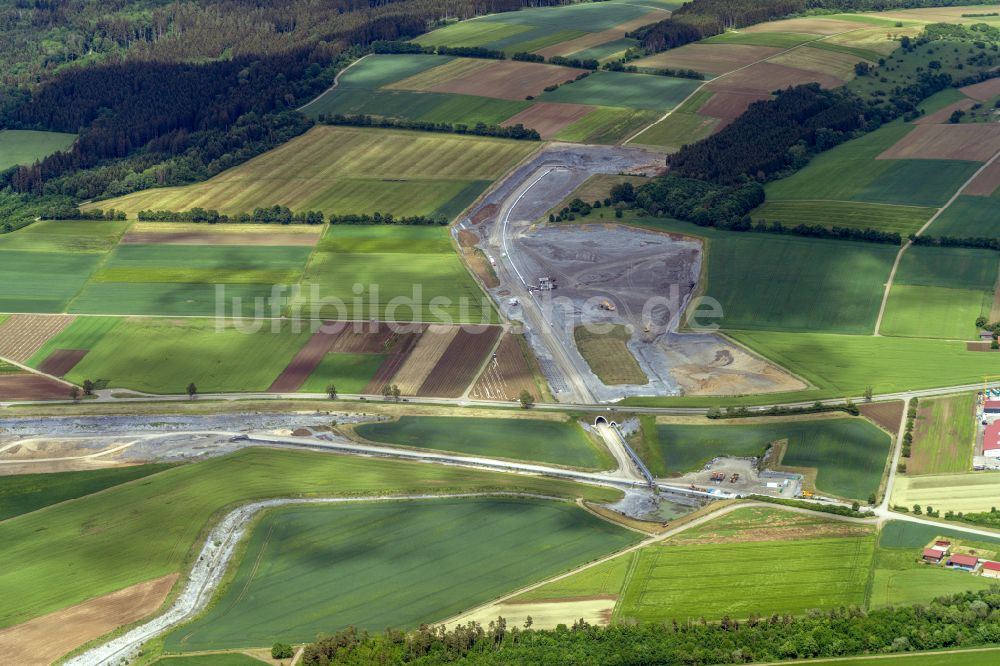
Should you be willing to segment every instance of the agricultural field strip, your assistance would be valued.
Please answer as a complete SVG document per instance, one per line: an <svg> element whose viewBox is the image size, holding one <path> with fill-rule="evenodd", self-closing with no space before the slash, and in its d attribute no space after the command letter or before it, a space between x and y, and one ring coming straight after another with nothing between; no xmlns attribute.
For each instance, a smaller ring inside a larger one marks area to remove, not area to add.
<svg viewBox="0 0 1000 666"><path fill-rule="evenodd" d="M203 611L215 592L230 563L238 545L244 540L249 526L258 513L264 510L281 506L440 499L453 499L483 497L516 497L564 502L561 498L529 493L506 492L480 493L389 495L361 497L295 498L265 500L246 504L231 511L211 530L199 555L188 575L186 584L168 609L156 617L105 643L96 646L64 662L65 666L89 666L95 663L114 663L122 659L131 660L143 643L182 623Z"/></svg>
<svg viewBox="0 0 1000 666"><path fill-rule="evenodd" d="M711 83L715 83L726 77L749 68L755 65L766 62L772 58L779 57L804 46L818 42L840 35L864 29L864 26L823 36L811 41L795 45L778 53L772 54L710 79L706 80L696 88L683 100L676 106L663 114L660 118L639 130L622 141L622 145L630 143L643 133L658 124L666 120L673 112L681 107Z"/></svg>
<svg viewBox="0 0 1000 666"><path fill-rule="evenodd" d="M994 155L970 176L954 193L951 197L920 229L915 232L915 236L921 236L959 197L964 190L981 174L1000 158L1000 149ZM912 241L908 240L899 250L892 266L889 277L886 283L882 300L875 324L873 335L880 336L880 331L894 280L902 258L908 248L912 246Z"/></svg>

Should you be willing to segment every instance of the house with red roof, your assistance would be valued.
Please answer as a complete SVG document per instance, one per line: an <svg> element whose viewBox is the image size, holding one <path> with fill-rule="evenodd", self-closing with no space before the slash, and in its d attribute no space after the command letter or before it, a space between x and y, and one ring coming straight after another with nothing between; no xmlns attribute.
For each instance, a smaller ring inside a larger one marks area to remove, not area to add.
<svg viewBox="0 0 1000 666"><path fill-rule="evenodd" d="M952 554L946 564L946 566L950 568L959 569L971 572L975 570L980 560L976 556L961 554Z"/></svg>
<svg viewBox="0 0 1000 666"><path fill-rule="evenodd" d="M1000 562L989 561L985 561L982 566L981 573L982 576L993 578L1000 578Z"/></svg>
<svg viewBox="0 0 1000 666"><path fill-rule="evenodd" d="M922 559L927 562L939 565L945 556L945 551L933 548L926 548L923 552Z"/></svg>
<svg viewBox="0 0 1000 666"><path fill-rule="evenodd" d="M983 442L983 455L987 457L996 458L1000 458L1000 419L987 426L985 430Z"/></svg>

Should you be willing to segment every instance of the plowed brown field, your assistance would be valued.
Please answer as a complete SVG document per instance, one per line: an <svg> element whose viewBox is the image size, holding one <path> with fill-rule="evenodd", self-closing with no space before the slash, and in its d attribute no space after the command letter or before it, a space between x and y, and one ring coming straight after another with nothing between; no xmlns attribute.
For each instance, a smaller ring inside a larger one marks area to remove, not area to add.
<svg viewBox="0 0 1000 666"><path fill-rule="evenodd" d="M961 194L976 196L991 196L1000 186L1000 160L992 164L981 172L965 189Z"/></svg>
<svg viewBox="0 0 1000 666"><path fill-rule="evenodd" d="M44 360L38 367L39 371L43 373L58 377L62 377L75 367L90 350L85 349L56 349L44 359Z"/></svg>
<svg viewBox="0 0 1000 666"><path fill-rule="evenodd" d="M721 91L716 93L703 105L698 114L726 120L733 120L742 114L753 102L768 98L769 94L762 92L735 92Z"/></svg>
<svg viewBox="0 0 1000 666"><path fill-rule="evenodd" d="M293 358L282 372L273 382L267 391L274 393L284 393L297 391L313 372L329 351L343 331L341 330L330 332L320 330L313 333L308 341Z"/></svg>
<svg viewBox="0 0 1000 666"><path fill-rule="evenodd" d="M844 81L836 77L821 73L808 71L770 62L761 62L708 83L706 89L718 91L755 92L771 93L775 90L806 83L817 82L824 88L833 88L842 85Z"/></svg>
<svg viewBox="0 0 1000 666"><path fill-rule="evenodd" d="M540 102L529 107L501 123L502 126L510 126L520 123L525 127L537 130L543 139L549 139L565 127L582 118L592 111L594 107L585 105Z"/></svg>
<svg viewBox="0 0 1000 666"><path fill-rule="evenodd" d="M63 383L41 375L26 373L22 374L0 374L0 401L31 400L51 400L68 399L70 395L70 387Z"/></svg>
<svg viewBox="0 0 1000 666"><path fill-rule="evenodd" d="M981 102L989 101L993 98L1000 94L1000 78L993 78L985 81L960 88L961 92L969 97Z"/></svg>
<svg viewBox="0 0 1000 666"><path fill-rule="evenodd" d="M20 666L44 666L52 663L65 654L124 625L137 621L154 612L163 602L179 575L173 574L131 586L118 591L27 622L0 630L0 652L3 662Z"/></svg>
<svg viewBox="0 0 1000 666"><path fill-rule="evenodd" d="M467 387L471 384L486 358L487 354L491 352L501 331L501 327L491 326L481 330L461 328L439 361L419 389L418 395L440 397L460 397Z"/></svg>
<svg viewBox="0 0 1000 666"><path fill-rule="evenodd" d="M939 124L947 122L954 111L959 110L967 110L976 103L971 99L964 99L948 105L941 109L935 112L922 117L916 120L915 123L920 125L929 124Z"/></svg>
<svg viewBox="0 0 1000 666"><path fill-rule="evenodd" d="M891 402L869 403L861 404L859 408L861 415L867 418L890 433L897 434L902 420L904 404L903 401L889 401Z"/></svg>
<svg viewBox="0 0 1000 666"><path fill-rule="evenodd" d="M439 83L429 88L429 91L472 95L514 100L523 100L526 96L542 94L545 87L573 80L576 76L588 70L536 63L517 61L491 61L487 65L465 75Z"/></svg>
<svg viewBox="0 0 1000 666"><path fill-rule="evenodd" d="M418 390L444 354L459 331L457 327L441 325L431 325L420 339L412 353L393 378L393 382L399 386L401 393L408 395L416 395Z"/></svg>
<svg viewBox="0 0 1000 666"><path fill-rule="evenodd" d="M74 320L74 316L62 315L11 315L0 327L0 357L22 363L29 359L50 339L59 333Z"/></svg>
<svg viewBox="0 0 1000 666"><path fill-rule="evenodd" d="M636 61L638 67L691 69L696 71L714 74L722 74L781 52L781 48L738 44L699 44L695 43L673 49Z"/></svg>
<svg viewBox="0 0 1000 666"><path fill-rule="evenodd" d="M472 398L495 400L517 400L522 390L526 390L533 395L537 394L538 390L529 364L523 353L520 342L514 334L505 333L497 349L495 361L488 364L477 380L470 394Z"/></svg>
<svg viewBox="0 0 1000 666"><path fill-rule="evenodd" d="M975 123L969 124L919 125L891 147L879 155L876 159L951 159L955 160L988 161L1000 148L1000 124Z"/></svg>
<svg viewBox="0 0 1000 666"><path fill-rule="evenodd" d="M382 390L383 386L391 381L394 376L410 355L426 329L422 326L409 333L398 333L393 335L384 346L388 356L365 389L365 393L372 394L377 394Z"/></svg>

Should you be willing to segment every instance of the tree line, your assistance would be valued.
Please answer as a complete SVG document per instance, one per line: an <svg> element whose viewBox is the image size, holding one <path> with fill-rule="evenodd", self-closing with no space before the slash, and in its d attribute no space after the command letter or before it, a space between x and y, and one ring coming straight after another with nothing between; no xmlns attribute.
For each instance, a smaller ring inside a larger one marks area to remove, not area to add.
<svg viewBox="0 0 1000 666"><path fill-rule="evenodd" d="M726 617L717 622L695 620L637 624L617 623L602 628L581 620L549 630L532 629L530 618L523 627L510 625L501 617L485 626L473 622L450 628L425 626L409 633L393 630L371 634L350 627L305 646L302 663L306 666L333 666L378 663L434 665L447 664L485 666L507 664L628 664L636 666L708 665L877 654L899 654L925 650L988 645L1000 642L1000 588L994 588L938 598L927 604L866 610L854 607L811 611L802 617L776 613L768 616L753 615L744 622Z"/></svg>
<svg viewBox="0 0 1000 666"><path fill-rule="evenodd" d="M932 236L924 235L918 236L914 235L910 235L910 239L914 245L941 247L961 247L987 249L1000 251L1000 238L992 237L972 237Z"/></svg>
<svg viewBox="0 0 1000 666"><path fill-rule="evenodd" d="M320 114L317 119L321 124L404 129L432 132L463 134L533 141L541 140L540 134L536 130L524 127L522 123L506 126L479 122L472 126L462 123L434 122L391 117L373 116L365 114Z"/></svg>

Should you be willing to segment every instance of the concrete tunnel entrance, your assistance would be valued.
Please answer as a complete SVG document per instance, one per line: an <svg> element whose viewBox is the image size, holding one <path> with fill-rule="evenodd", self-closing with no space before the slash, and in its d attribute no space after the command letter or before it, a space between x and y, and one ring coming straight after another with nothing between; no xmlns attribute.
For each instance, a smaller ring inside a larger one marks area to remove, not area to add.
<svg viewBox="0 0 1000 666"><path fill-rule="evenodd" d="M597 416L594 422L594 426L605 425L609 424L609 421L603 416ZM610 425L617 427L618 424L614 421L610 421Z"/></svg>

